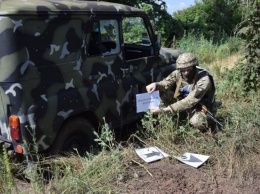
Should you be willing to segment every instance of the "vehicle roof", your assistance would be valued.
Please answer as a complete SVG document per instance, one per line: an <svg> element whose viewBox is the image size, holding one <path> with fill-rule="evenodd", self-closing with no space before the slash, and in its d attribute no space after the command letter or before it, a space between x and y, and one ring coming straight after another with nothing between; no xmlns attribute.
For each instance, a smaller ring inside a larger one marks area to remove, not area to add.
<svg viewBox="0 0 260 194"><path fill-rule="evenodd" d="M21 15L26 14L33 14L46 13L50 14L60 12L73 12L74 14L89 13L93 13L97 14L104 13L110 14L115 13L126 13L124 14L133 13L145 13L143 10L133 7L121 4L102 1L93 1L71 0L3 0L0 4L0 15L10 15L17 14Z"/></svg>

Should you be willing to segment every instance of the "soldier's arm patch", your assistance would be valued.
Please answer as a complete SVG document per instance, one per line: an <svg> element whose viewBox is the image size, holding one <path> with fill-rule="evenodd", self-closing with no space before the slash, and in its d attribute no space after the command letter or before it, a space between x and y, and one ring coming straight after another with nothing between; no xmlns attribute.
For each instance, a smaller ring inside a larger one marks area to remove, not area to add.
<svg viewBox="0 0 260 194"><path fill-rule="evenodd" d="M194 91L194 97L198 99L200 99L205 95L206 91L205 89L201 87L197 87Z"/></svg>
<svg viewBox="0 0 260 194"><path fill-rule="evenodd" d="M204 98L203 97L211 87L211 83L209 78L210 77L206 76L202 78L197 82L195 89L193 90L193 94L194 98L200 99Z"/></svg>

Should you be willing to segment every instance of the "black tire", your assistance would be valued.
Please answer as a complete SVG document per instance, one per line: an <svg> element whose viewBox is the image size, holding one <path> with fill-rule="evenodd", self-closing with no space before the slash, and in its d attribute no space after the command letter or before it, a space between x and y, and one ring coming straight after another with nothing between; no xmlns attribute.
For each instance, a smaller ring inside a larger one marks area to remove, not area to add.
<svg viewBox="0 0 260 194"><path fill-rule="evenodd" d="M95 147L94 136L93 132L94 128L92 124L86 119L82 118L75 118L75 119L67 121L64 125L59 133L50 149L50 153L53 154L63 154L72 153L79 154L82 156L87 152L85 151L90 151L92 147Z"/></svg>

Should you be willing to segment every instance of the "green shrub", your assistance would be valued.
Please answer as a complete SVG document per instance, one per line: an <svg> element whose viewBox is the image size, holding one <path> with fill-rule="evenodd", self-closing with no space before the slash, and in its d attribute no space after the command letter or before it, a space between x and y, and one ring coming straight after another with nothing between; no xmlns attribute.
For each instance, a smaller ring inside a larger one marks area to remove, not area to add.
<svg viewBox="0 0 260 194"><path fill-rule="evenodd" d="M219 59L225 58L231 55L231 51L228 44L226 43L227 44L220 45L217 50L216 53L216 58Z"/></svg>
<svg viewBox="0 0 260 194"><path fill-rule="evenodd" d="M231 38L224 37L218 42L220 43L214 43L212 39L210 40L207 39L202 35L190 33L186 33L179 41L178 39L178 49L182 50L186 52L190 52L196 55L199 60L200 63L205 63L207 64L212 62L218 59L222 59L230 56L230 55L239 51L244 48L243 47L244 43L239 38L235 37L229 37Z"/></svg>
<svg viewBox="0 0 260 194"><path fill-rule="evenodd" d="M1 175L0 186L0 193L2 193L11 194L14 183L11 170L11 164L10 164L6 148L3 145L2 150L2 151L0 155L0 171Z"/></svg>

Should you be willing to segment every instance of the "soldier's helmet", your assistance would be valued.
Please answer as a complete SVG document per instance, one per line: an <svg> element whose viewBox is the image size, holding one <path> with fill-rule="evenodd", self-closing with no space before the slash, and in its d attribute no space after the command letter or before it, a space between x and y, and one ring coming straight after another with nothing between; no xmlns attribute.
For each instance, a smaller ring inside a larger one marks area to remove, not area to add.
<svg viewBox="0 0 260 194"><path fill-rule="evenodd" d="M192 54L190 53L184 53L180 55L179 54L179 58L178 56L176 63L177 63L177 69L185 68L195 66L199 65L198 64L197 58Z"/></svg>

